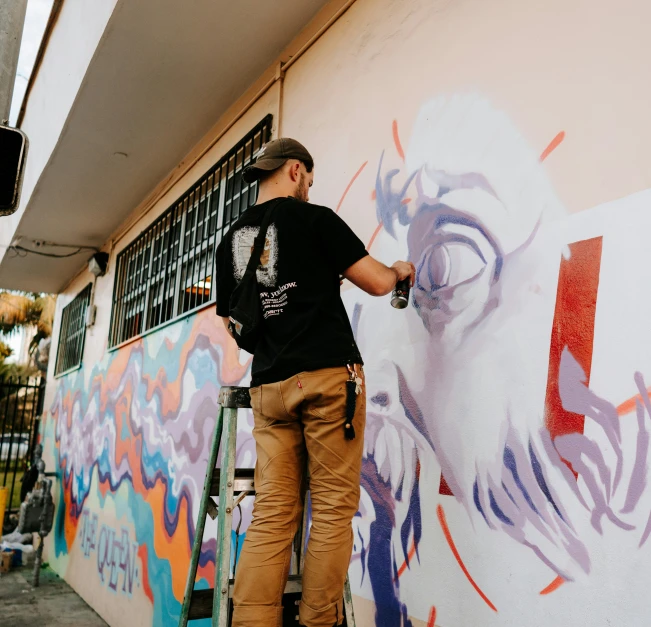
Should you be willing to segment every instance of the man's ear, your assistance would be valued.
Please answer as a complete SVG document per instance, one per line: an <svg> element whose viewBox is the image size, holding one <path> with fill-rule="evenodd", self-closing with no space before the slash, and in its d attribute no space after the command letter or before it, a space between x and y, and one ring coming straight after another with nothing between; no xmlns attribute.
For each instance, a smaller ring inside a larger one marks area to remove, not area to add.
<svg viewBox="0 0 651 627"><path fill-rule="evenodd" d="M299 162L295 162L290 165L289 171L290 177L293 182L297 182L300 178L300 164Z"/></svg>

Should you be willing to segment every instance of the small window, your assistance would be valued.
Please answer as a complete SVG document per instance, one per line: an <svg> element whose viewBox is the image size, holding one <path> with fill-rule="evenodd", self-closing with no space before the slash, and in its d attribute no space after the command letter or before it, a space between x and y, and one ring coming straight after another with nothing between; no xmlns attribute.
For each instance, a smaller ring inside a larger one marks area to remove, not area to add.
<svg viewBox="0 0 651 627"><path fill-rule="evenodd" d="M115 346L215 300L214 281L215 250L223 234L257 198L257 183L247 184L242 177L242 171L256 156L262 146L271 136L272 116L268 115L157 220L118 255L112 307L112 317L109 346Z"/></svg>
<svg viewBox="0 0 651 627"><path fill-rule="evenodd" d="M89 284L63 309L55 371L55 375L59 375L80 366L82 361L85 340L86 322L86 314L90 300L92 285Z"/></svg>

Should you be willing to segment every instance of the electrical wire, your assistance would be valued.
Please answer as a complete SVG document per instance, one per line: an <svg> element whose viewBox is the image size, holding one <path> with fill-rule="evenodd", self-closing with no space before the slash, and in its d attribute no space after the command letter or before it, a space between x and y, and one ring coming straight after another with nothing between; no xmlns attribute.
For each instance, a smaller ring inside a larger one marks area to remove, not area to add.
<svg viewBox="0 0 651 627"><path fill-rule="evenodd" d="M18 252L18 256L24 257L28 253L51 258L67 258L72 257L80 253L81 251L91 247L79 247L73 252L59 255L50 253L46 253L39 251L28 249L21 246L14 246L10 248ZM20 256L20 252L26 253Z"/></svg>
<svg viewBox="0 0 651 627"><path fill-rule="evenodd" d="M71 245L39 240L31 240L35 243L39 241L41 246L47 247L58 248L69 248L86 249L91 250L100 251L100 248L93 246L81 245L77 244Z"/></svg>

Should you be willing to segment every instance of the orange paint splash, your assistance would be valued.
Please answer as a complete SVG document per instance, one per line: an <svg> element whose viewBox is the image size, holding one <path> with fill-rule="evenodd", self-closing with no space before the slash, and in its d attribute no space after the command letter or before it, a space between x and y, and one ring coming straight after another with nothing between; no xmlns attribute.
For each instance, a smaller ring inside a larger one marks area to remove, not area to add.
<svg viewBox="0 0 651 627"><path fill-rule="evenodd" d="M545 588L538 594L543 595L547 595L553 592L559 588L566 582L561 576L558 576Z"/></svg>
<svg viewBox="0 0 651 627"><path fill-rule="evenodd" d="M347 194L357 178L361 173L368 163L366 160L354 175L345 189L335 211L337 213L339 213L344 200Z"/></svg>
<svg viewBox="0 0 651 627"><path fill-rule="evenodd" d="M628 414L632 412L636 409L636 405L637 401L643 402L642 396L638 394L629 399L625 401L617 407L617 412L620 417ZM647 396L651 399L651 388L647 388Z"/></svg>
<svg viewBox="0 0 651 627"><path fill-rule="evenodd" d="M408 562L411 562L416 552L416 548L414 540L412 539L411 547L408 553L408 558L403 561L403 563L399 569L397 575L394 579L394 583L399 579L408 567Z"/></svg>
<svg viewBox="0 0 651 627"><path fill-rule="evenodd" d="M394 118L392 126L393 138L396 149L400 157L404 162L405 156L404 151L402 147L399 135L398 128L398 123Z"/></svg>
<svg viewBox="0 0 651 627"><path fill-rule="evenodd" d="M143 587L145 594L152 604L154 601L153 592L149 583L148 568L148 564L147 559L148 555L147 550L147 544L141 544L138 550L138 556L141 561L141 570L142 574L141 579Z"/></svg>
<svg viewBox="0 0 651 627"><path fill-rule="evenodd" d="M187 524L187 500L183 497L179 504L177 528L172 536L168 534L162 521L155 521L154 527L153 548L158 558L169 561L172 573L187 573L189 568L191 553L188 541L190 534ZM163 518L165 509L165 485L158 480L154 487L150 489L145 498L155 516ZM185 576L174 576L172 580L172 592L177 600L182 601L184 595L185 581Z"/></svg>
<svg viewBox="0 0 651 627"><path fill-rule="evenodd" d="M493 604L473 579L465 565L457 549L449 529L447 523L444 511L440 503L437 507L437 516L441 527L447 542L462 571L474 589L484 601L493 611L498 612L497 608Z"/></svg>
<svg viewBox="0 0 651 627"><path fill-rule="evenodd" d="M369 252L375 240L379 234L383 227L383 224L384 223L380 222L374 232L366 248Z"/></svg>
<svg viewBox="0 0 651 627"><path fill-rule="evenodd" d="M540 159L541 162L545 160L551 153L554 150L558 147L565 137L565 131L560 131L553 139L550 143L541 154Z"/></svg>

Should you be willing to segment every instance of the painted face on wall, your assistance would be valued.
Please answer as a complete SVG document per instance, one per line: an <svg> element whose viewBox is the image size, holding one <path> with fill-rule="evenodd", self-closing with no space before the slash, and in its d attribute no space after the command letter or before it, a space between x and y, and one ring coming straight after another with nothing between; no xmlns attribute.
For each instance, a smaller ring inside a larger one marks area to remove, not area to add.
<svg viewBox="0 0 651 627"><path fill-rule="evenodd" d="M537 157L506 116L475 95L436 99L424 105L414 125L403 171L379 172L376 187L378 218L394 241L378 240L378 250L385 246L401 257L403 250L418 269L410 308L391 324L390 351L377 345L378 326L387 328L387 313L372 313L365 304L365 323L376 330L357 332L367 363L370 414L369 445L381 476L390 476L394 495L401 498L402 466L394 457L408 461L405 443L413 442L422 461L433 450L450 491L476 521L502 531L530 549L565 580L588 574L594 567L593 554L603 530L601 519L606 516L616 529L632 529L609 503L615 490L629 482L607 477L621 477L623 452L616 408L593 395L585 386L585 375L569 350L564 349L558 379L564 409L594 419L592 434L570 433L552 439L546 423L545 407L552 333L561 259L572 256L564 238L564 212ZM373 428L374 406L383 399L383 412L406 427L392 438L387 425ZM618 456L611 468L603 460L591 467L581 461L587 450L598 459L603 444ZM564 460L581 465L582 492ZM398 403L392 388L383 378L393 380L398 389ZM394 351L402 342L409 350Z"/></svg>
<svg viewBox="0 0 651 627"><path fill-rule="evenodd" d="M407 353L390 355L401 406L393 409L435 454L448 487L472 517L527 544L541 559L566 576L576 564L585 571L585 551L571 526L563 504L577 501L575 481L553 447L545 423L545 403L550 341L560 261L566 251L560 229L564 212L551 187L538 158L506 116L475 95L435 99L423 107L413 129L403 171L379 172L376 187L378 216L387 234L395 237L395 250L406 250L417 269L411 312L395 320L402 337L411 337ZM371 364L381 363L379 351L369 343L369 407L373 409L374 378Z"/></svg>
<svg viewBox="0 0 651 627"><path fill-rule="evenodd" d="M554 220L563 214L537 158L507 118L482 99L472 96L463 96L437 99L424 106L415 124L405 160L406 184L395 193L396 181L386 180L377 186L378 212L391 232L396 220L407 227L408 255L418 268L412 301L427 335L426 357L416 367L422 371L421 383L413 384L409 375L404 381L420 410L448 483L455 496L470 504L481 485L476 476L501 475L503 450L510 431L521 434L524 441L542 426L549 340L562 247L553 232ZM490 500L486 484L486 504Z"/></svg>

